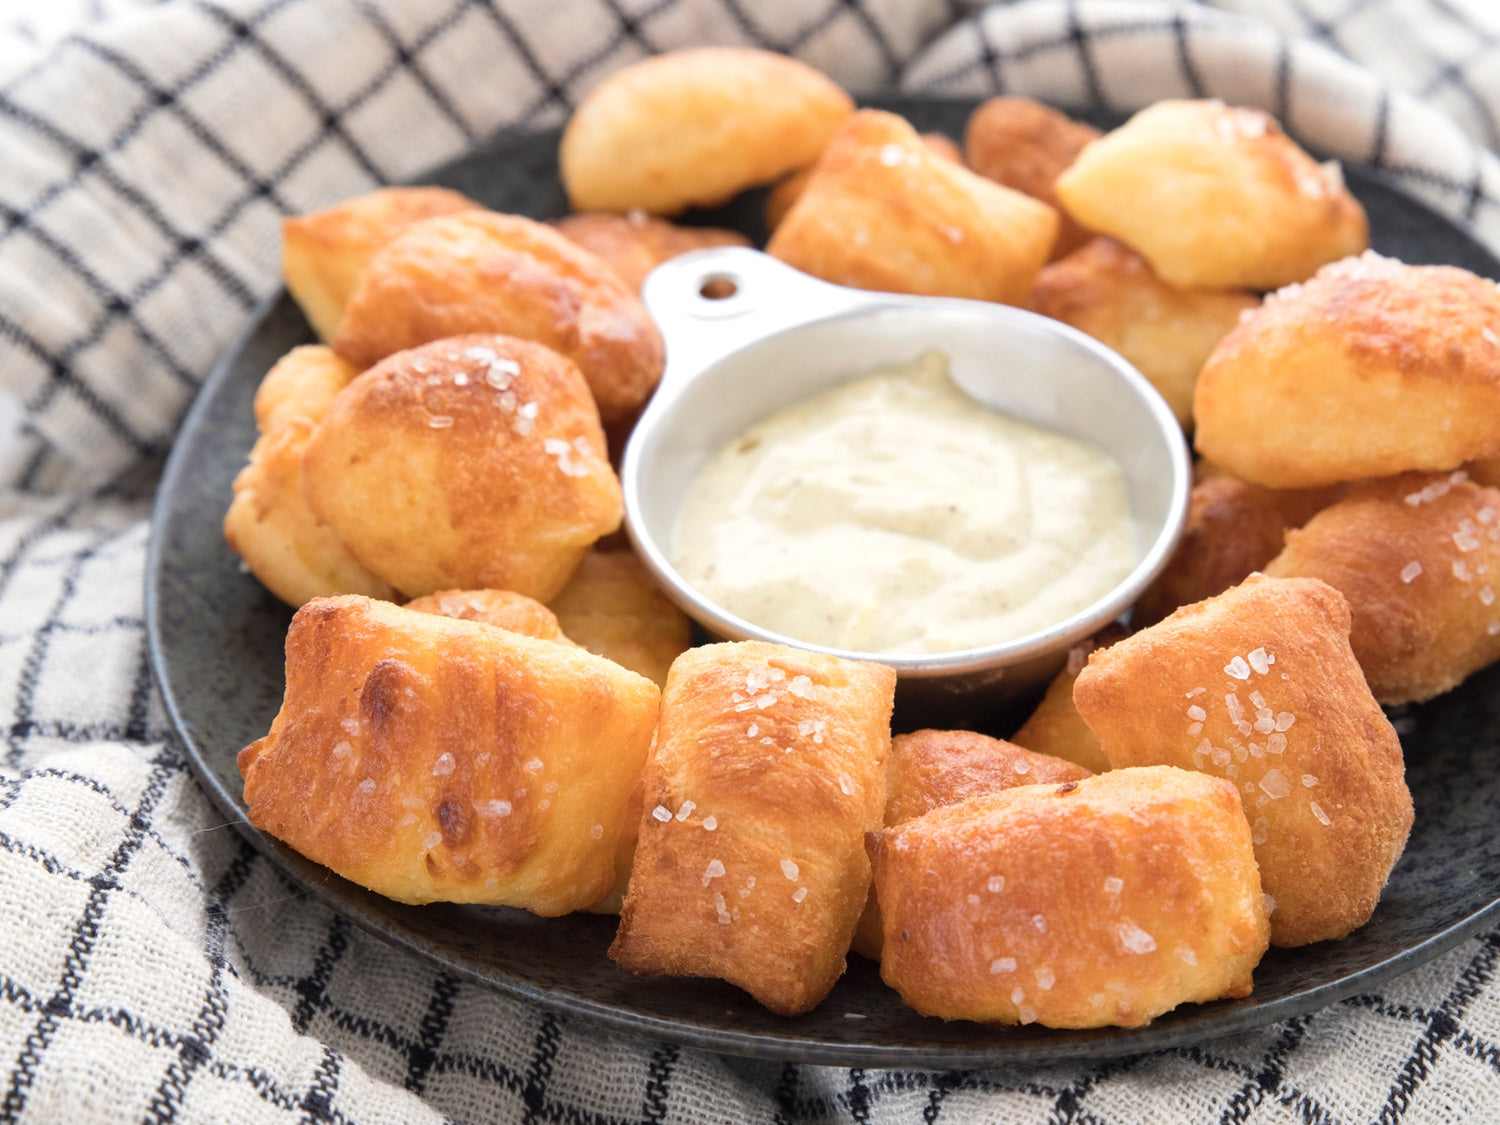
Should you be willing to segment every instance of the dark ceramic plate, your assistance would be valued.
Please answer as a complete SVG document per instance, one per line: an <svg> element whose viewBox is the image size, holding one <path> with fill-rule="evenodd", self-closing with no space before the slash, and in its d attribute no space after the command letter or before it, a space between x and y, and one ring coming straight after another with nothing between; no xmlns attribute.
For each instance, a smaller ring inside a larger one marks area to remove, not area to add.
<svg viewBox="0 0 1500 1125"><path fill-rule="evenodd" d="M211 375L184 423L159 492L147 579L147 614L153 662L168 708L200 780L222 809L287 876L352 921L464 978L612 1028L730 1054L847 1065L961 1068L1118 1056L1226 1035L1313 1010L1425 961L1500 918L1500 834L1490 828L1500 787L1500 667L1491 668L1448 696L1398 716L1416 810L1415 829L1371 922L1342 942L1270 952L1255 973L1255 994L1246 1000L1186 1006L1141 1029L1070 1032L943 1023L913 1014L880 982L875 965L852 955L848 972L820 1008L796 1020L777 1018L728 985L713 981L637 979L618 971L605 955L614 919L587 915L545 920L505 908L399 905L348 883L245 824L236 753L268 730L283 691L283 643L291 612L242 571L219 531L232 483L255 437L251 401L262 374L288 349L313 338L297 307L284 295L265 308ZM511 137L434 174L432 178L497 208L547 218L566 210L555 167L556 134ZM1376 249L1411 262L1447 262L1500 278L1500 263L1459 229L1357 168L1348 180L1369 211ZM969 103L885 100L921 127L960 136ZM707 218L759 235L759 200L749 199Z"/></svg>

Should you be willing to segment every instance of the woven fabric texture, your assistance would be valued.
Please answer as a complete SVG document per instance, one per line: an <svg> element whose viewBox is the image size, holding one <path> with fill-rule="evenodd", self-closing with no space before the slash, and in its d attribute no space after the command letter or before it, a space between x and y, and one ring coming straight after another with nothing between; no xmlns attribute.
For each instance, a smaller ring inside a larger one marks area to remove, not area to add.
<svg viewBox="0 0 1500 1125"><path fill-rule="evenodd" d="M209 369L278 281L278 220L383 183L410 179L503 130L554 125L606 73L648 54L692 43L754 43L803 57L851 88L974 95L1011 91L1124 111L1164 96L1215 95L1272 109L1303 142L1388 169L1406 188L1500 248L1500 19L1484 0L1227 0L1204 5L1125 0L1034 0L989 6L942 0L54 0L0 0L0 718L0 1119L43 1122L631 1122L1158 1121L1306 1122L1500 1120L1500 929L1479 934L1377 990L1237 1038L1100 1064L963 1072L860 1070L750 1061L619 1035L465 983L360 931L284 880L211 805L188 770L155 691L146 648L142 587L154 487L184 412Z"/></svg>

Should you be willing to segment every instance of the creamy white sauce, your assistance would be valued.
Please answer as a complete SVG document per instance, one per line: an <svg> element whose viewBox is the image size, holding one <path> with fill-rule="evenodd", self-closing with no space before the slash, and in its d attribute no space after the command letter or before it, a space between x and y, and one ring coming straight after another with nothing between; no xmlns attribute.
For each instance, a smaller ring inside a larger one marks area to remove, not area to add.
<svg viewBox="0 0 1500 1125"><path fill-rule="evenodd" d="M808 643L874 653L927 653L988 646L1045 629L1098 600L1123 579L1135 564L1135 547L1124 474L1103 450L986 408L957 388L948 377L946 356L930 352L915 363L860 376L771 415L720 450L691 487L675 527L673 562L685 579L707 598L746 621Z"/></svg>

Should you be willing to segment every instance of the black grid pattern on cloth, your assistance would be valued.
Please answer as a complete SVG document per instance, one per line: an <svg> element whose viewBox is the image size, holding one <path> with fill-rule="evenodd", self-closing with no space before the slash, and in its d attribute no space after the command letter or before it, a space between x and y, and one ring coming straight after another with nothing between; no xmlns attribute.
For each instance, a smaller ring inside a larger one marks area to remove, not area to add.
<svg viewBox="0 0 1500 1125"><path fill-rule="evenodd" d="M1343 1004L1233 1039L1108 1063L1011 1071L850 1070L747 1061L617 1036L483 991L377 943L285 882L247 842L220 822L176 751L146 662L141 587L151 480L193 389L275 276L275 218L418 170L499 131L557 119L604 73L630 59L692 41L754 42L802 54L857 89L899 79L946 28L956 62L931 63L924 85L1003 90L1035 59L1071 56L1083 100L1107 100L1098 54L1132 37L1175 64L1186 92L1211 90L1203 9L1123 4L1113 20L1084 4L1056 4L1055 33L1023 40L1009 11L947 0L823 0L810 4L712 0L587 0L568 7L515 0L79 0L38 7L0 3L0 42L17 47L0 66L0 143L10 174L0 180L0 390L19 400L26 426L0 497L0 696L5 734L0 782L0 1119L578 1122L1132 1120L1301 1121L1482 1119L1500 1100L1500 930L1477 936L1436 962ZM1475 28L1467 43L1408 60L1399 86L1448 107L1482 143L1494 140L1493 31ZM1397 17L1394 0L1265 3L1267 19L1356 56L1368 46L1353 30ZM1493 185L1464 170L1409 165L1397 169L1476 220L1494 209ZM455 68L471 51L503 58L507 98L498 103ZM1293 108L1299 62L1278 40L1271 86L1281 112ZM1368 156L1384 163L1394 109L1380 96ZM358 43L358 60L336 65L333 42ZM1462 21L1457 4L1433 0L1437 16Z"/></svg>

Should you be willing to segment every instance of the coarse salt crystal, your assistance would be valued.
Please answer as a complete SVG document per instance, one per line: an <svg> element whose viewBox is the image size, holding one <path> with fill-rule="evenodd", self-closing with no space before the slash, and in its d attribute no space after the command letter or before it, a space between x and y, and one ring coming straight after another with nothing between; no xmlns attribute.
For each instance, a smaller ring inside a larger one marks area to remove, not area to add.
<svg viewBox="0 0 1500 1125"><path fill-rule="evenodd" d="M375 792L376 786L373 778L366 778L361 781L357 787L357 791L362 795L367 796L371 795Z"/></svg>
<svg viewBox="0 0 1500 1125"><path fill-rule="evenodd" d="M1123 922L1116 925L1116 935L1122 947L1126 952L1136 954L1144 954L1152 952L1157 948L1156 943L1152 935L1131 922Z"/></svg>
<svg viewBox="0 0 1500 1125"><path fill-rule="evenodd" d="M1480 589L1478 597L1481 603L1486 606L1492 605L1495 601L1496 596L1491 586L1487 585Z"/></svg>
<svg viewBox="0 0 1500 1125"><path fill-rule="evenodd" d="M789 880L795 880L799 874L799 866L793 859L785 858L780 861L780 868L784 876Z"/></svg>
<svg viewBox="0 0 1500 1125"><path fill-rule="evenodd" d="M590 834L594 840L601 840L604 835L604 826L601 824L594 824L590 830Z"/></svg>
<svg viewBox="0 0 1500 1125"><path fill-rule="evenodd" d="M423 843L424 848L429 849L435 848L442 843L443 838L440 832L432 832L425 837Z"/></svg>
<svg viewBox="0 0 1500 1125"><path fill-rule="evenodd" d="M810 677L800 674L793 677L786 688L791 694L800 698L809 698L813 685Z"/></svg>
<svg viewBox="0 0 1500 1125"><path fill-rule="evenodd" d="M495 818L510 816L512 809L511 802L501 799L491 799L476 803L476 809L482 817Z"/></svg>
<svg viewBox="0 0 1500 1125"><path fill-rule="evenodd" d="M1314 815L1323 825L1327 826L1331 824L1331 819L1316 801L1311 801L1308 806Z"/></svg>
<svg viewBox="0 0 1500 1125"><path fill-rule="evenodd" d="M990 963L989 970L991 974L996 974L1014 972L1017 964L1016 960L1012 957L1001 957L993 959Z"/></svg>
<svg viewBox="0 0 1500 1125"><path fill-rule="evenodd" d="M1122 878L1114 876L1110 876L1104 880L1103 887L1106 894L1113 896L1119 895L1123 889L1124 883Z"/></svg>
<svg viewBox="0 0 1500 1125"><path fill-rule="evenodd" d="M1003 875L991 875L987 880L986 886L988 891L992 893L1001 893L1005 885L1005 879Z"/></svg>
<svg viewBox="0 0 1500 1125"><path fill-rule="evenodd" d="M1466 562L1461 560L1455 560L1452 564L1452 572L1455 577L1461 581L1467 582L1471 581L1473 576Z"/></svg>
<svg viewBox="0 0 1500 1125"><path fill-rule="evenodd" d="M720 859L714 858L709 861L704 870L701 880L702 886L707 887L711 881L716 878L721 877L725 874L725 867Z"/></svg>
<svg viewBox="0 0 1500 1125"><path fill-rule="evenodd" d="M651 814L653 818L660 822L665 823L672 820L673 815L669 809L662 805L658 805L653 809Z"/></svg>
<svg viewBox="0 0 1500 1125"><path fill-rule="evenodd" d="M1283 798L1291 792L1291 786L1289 781L1279 769L1273 768L1265 773L1260 782L1260 788L1273 800Z"/></svg>
<svg viewBox="0 0 1500 1125"><path fill-rule="evenodd" d="M1248 662L1251 668L1256 672L1263 675L1268 673L1271 662L1264 647L1259 647L1248 654Z"/></svg>
<svg viewBox="0 0 1500 1125"><path fill-rule="evenodd" d="M716 817L712 815L704 817L701 823L704 830L709 831L715 831L718 825Z"/></svg>
<svg viewBox="0 0 1500 1125"><path fill-rule="evenodd" d="M1015 986L1010 995L1012 1003L1019 1004L1025 999L1024 989L1019 986Z"/></svg>
<svg viewBox="0 0 1500 1125"><path fill-rule="evenodd" d="M1404 584L1409 584L1422 574L1423 570L1422 564L1417 560L1411 560L1402 569L1400 573L1400 578Z"/></svg>
<svg viewBox="0 0 1500 1125"><path fill-rule="evenodd" d="M1188 708L1186 714L1192 720L1201 722L1206 719L1206 712L1201 706L1193 705Z"/></svg>
<svg viewBox="0 0 1500 1125"><path fill-rule="evenodd" d="M1316 785L1318 781L1317 777L1309 773L1304 773L1301 778L1302 783L1304 787L1310 788Z"/></svg>
<svg viewBox="0 0 1500 1125"><path fill-rule="evenodd" d="M1275 730L1279 732L1283 732L1289 729L1295 724L1296 720L1295 714L1283 711L1278 713L1275 717Z"/></svg>
<svg viewBox="0 0 1500 1125"><path fill-rule="evenodd" d="M1191 699L1205 693L1207 689L1205 687L1199 686L1186 693L1186 698Z"/></svg>
<svg viewBox="0 0 1500 1125"><path fill-rule="evenodd" d="M1284 734L1279 732L1271 734L1267 739L1266 746L1266 752L1273 754L1282 754L1285 750L1287 746L1287 740Z"/></svg>
<svg viewBox="0 0 1500 1125"><path fill-rule="evenodd" d="M1236 679L1243 680L1248 679L1251 673L1251 667L1242 656L1236 656L1222 669L1226 674Z"/></svg>
<svg viewBox="0 0 1500 1125"><path fill-rule="evenodd" d="M434 776L444 776L452 773L456 767L455 757L449 752L444 752L435 761L431 771Z"/></svg>
<svg viewBox="0 0 1500 1125"><path fill-rule="evenodd" d="M679 821L684 821L696 807L696 803L689 799L683 802L676 814L675 819Z"/></svg>
<svg viewBox="0 0 1500 1125"><path fill-rule="evenodd" d="M451 428L454 424L454 420L452 416L438 414L434 414L429 416L427 423L430 428L437 429L442 429Z"/></svg>
<svg viewBox="0 0 1500 1125"><path fill-rule="evenodd" d="M1049 968L1043 967L1035 971L1035 978L1037 985L1041 990L1046 991L1050 990L1055 984L1055 973Z"/></svg>
<svg viewBox="0 0 1500 1125"><path fill-rule="evenodd" d="M803 902L807 896L809 890L804 886L799 886L792 896L793 901L799 903Z"/></svg>
<svg viewBox="0 0 1500 1125"><path fill-rule="evenodd" d="M897 167L908 159L908 153L901 145L890 143L882 146L878 152L878 160L884 167Z"/></svg>
<svg viewBox="0 0 1500 1125"><path fill-rule="evenodd" d="M1041 914L1037 914L1032 917L1032 922L1034 927L1038 932L1045 933L1047 930L1047 925L1045 917Z"/></svg>
<svg viewBox="0 0 1500 1125"><path fill-rule="evenodd" d="M1022 759L1018 759L1013 765L1013 772L1019 775L1025 775L1029 773L1031 768L1030 763Z"/></svg>

